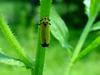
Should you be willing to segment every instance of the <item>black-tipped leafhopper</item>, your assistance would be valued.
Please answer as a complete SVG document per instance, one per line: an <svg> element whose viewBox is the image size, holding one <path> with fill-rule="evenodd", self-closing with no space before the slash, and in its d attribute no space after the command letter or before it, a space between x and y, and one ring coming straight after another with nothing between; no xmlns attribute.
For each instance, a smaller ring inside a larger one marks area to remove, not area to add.
<svg viewBox="0 0 100 75"><path fill-rule="evenodd" d="M41 43L42 47L48 47L50 42L50 24L51 26L49 17L43 17L40 21L40 33Z"/></svg>

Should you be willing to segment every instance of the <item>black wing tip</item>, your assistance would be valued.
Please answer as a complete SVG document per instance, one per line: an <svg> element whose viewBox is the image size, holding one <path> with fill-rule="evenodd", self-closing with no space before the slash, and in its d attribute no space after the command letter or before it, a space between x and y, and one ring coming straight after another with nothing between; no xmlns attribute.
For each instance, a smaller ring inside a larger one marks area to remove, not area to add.
<svg viewBox="0 0 100 75"><path fill-rule="evenodd" d="M50 45L46 43L42 44L41 43L42 47L48 47Z"/></svg>

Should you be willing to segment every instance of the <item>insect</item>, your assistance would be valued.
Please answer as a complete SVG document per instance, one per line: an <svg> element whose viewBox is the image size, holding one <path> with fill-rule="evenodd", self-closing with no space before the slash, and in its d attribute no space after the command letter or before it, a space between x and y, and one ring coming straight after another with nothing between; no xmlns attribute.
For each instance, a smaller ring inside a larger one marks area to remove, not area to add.
<svg viewBox="0 0 100 75"><path fill-rule="evenodd" d="M40 21L40 33L41 43L42 47L48 47L50 42L50 24L51 26L49 17L43 17Z"/></svg>

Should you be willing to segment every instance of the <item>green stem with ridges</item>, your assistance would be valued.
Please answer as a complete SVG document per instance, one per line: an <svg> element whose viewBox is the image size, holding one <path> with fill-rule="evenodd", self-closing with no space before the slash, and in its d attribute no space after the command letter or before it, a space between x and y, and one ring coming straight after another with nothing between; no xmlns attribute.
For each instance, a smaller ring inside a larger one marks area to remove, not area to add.
<svg viewBox="0 0 100 75"><path fill-rule="evenodd" d="M32 75L43 75L43 70L45 58L45 52L46 48L41 47L40 38L40 29L39 31L38 34L39 32L38 39L38 44L36 56L35 67L34 71L33 69L32 71ZM40 21L41 19L41 18L45 17L49 17L50 13L51 6L52 2L52 0L41 0L40 3Z"/></svg>

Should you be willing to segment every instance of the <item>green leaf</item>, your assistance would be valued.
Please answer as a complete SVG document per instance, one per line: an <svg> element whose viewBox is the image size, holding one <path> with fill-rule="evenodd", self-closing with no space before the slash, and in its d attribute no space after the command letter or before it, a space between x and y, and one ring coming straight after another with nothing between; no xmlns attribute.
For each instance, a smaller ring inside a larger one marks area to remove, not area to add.
<svg viewBox="0 0 100 75"><path fill-rule="evenodd" d="M91 30L92 31L100 30L100 21L99 21L97 22L93 25L93 26Z"/></svg>
<svg viewBox="0 0 100 75"><path fill-rule="evenodd" d="M2 15L0 15L0 30L1 30L8 41L10 45L14 47L16 49L14 50L20 57L19 58L25 63L26 63L28 66L30 62L31 65L31 63L30 59L29 59L27 54L26 54L24 50L21 46L16 38L9 27L7 23Z"/></svg>
<svg viewBox="0 0 100 75"><path fill-rule="evenodd" d="M57 13L55 9L53 8L52 8L50 16L51 22L51 32L53 36L57 39L62 46L63 48L65 45L68 46L67 42L65 41L69 39L68 38L69 34L68 29L65 23L64 22Z"/></svg>
<svg viewBox="0 0 100 75"><path fill-rule="evenodd" d="M85 12L89 17L90 11L90 0L84 0L84 2L83 2L85 6Z"/></svg>
<svg viewBox="0 0 100 75"><path fill-rule="evenodd" d="M97 15L100 10L100 0L84 0L85 7L86 11L85 11L88 16L89 17L93 17Z"/></svg>
<svg viewBox="0 0 100 75"><path fill-rule="evenodd" d="M94 48L98 47L99 45L100 47L100 36L98 37L91 43L81 52L78 58L79 59L86 55L93 50L96 50Z"/></svg>
<svg viewBox="0 0 100 75"><path fill-rule="evenodd" d="M0 64L3 64L13 66L21 67L25 67L25 64L22 62L18 60L8 56L3 53L4 54L0 53Z"/></svg>
<svg viewBox="0 0 100 75"><path fill-rule="evenodd" d="M69 31L68 30L67 26L58 14L54 8L52 8L51 11L50 15L51 25L51 34L58 40L62 47L66 49L69 57L70 56L72 55L72 50L71 52L72 48L71 45L68 44Z"/></svg>
<svg viewBox="0 0 100 75"><path fill-rule="evenodd" d="M3 53L2 48L0 48L0 53L2 53L3 55L4 51Z"/></svg>

